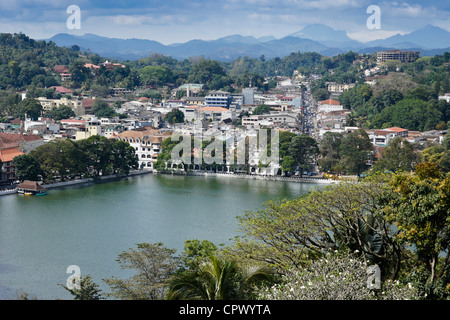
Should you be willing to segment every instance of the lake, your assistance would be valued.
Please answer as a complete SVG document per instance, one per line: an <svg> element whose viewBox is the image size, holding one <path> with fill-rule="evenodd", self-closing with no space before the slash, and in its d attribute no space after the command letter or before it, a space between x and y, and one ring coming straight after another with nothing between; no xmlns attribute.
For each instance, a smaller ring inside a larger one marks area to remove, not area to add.
<svg viewBox="0 0 450 320"><path fill-rule="evenodd" d="M234 237L239 235L236 217L248 210L258 210L266 200L281 198L295 198L315 187L322 188L319 184L279 181L251 180L228 177L179 176L147 174L104 183L76 185L48 191L48 195L40 197L15 194L0 197L0 299L17 299L17 292L22 291L40 300L72 299L71 295L58 284L65 284L71 273L67 273L67 268L72 265L79 266L82 275L90 274L104 292L109 292L109 287L101 279L113 276L124 278L130 273L120 269L116 259L120 253L142 242L154 243L161 242L167 247L176 249L179 254L183 251L185 239L209 240L215 244L231 244Z"/></svg>

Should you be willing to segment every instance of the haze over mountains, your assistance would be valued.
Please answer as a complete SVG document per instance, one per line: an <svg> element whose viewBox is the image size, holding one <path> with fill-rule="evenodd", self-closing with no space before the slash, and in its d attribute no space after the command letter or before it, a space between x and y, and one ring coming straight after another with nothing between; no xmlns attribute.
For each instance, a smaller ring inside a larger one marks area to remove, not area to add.
<svg viewBox="0 0 450 320"><path fill-rule="evenodd" d="M77 44L83 52L89 50L102 56L122 60L135 60L148 56L153 53L159 53L178 59L183 59L195 56L203 56L207 58L224 61L230 61L243 56L258 58L264 55L265 58L283 57L297 51L303 52L314 51L324 55L331 56L351 50L360 53L370 53L381 50L398 49L416 50L421 52L421 56L431 56L450 51L450 32L435 26L428 25L411 33L403 35L395 35L385 39L372 41L363 43L350 38L345 31L337 30L322 24L306 25L302 30L280 39L270 36L256 38L251 36L233 35L214 40L191 40L187 42L165 45L156 41L140 39L122 39L102 37L92 34L86 34L82 36L77 36L64 33L58 34L47 40L55 42L58 46L70 47Z"/></svg>

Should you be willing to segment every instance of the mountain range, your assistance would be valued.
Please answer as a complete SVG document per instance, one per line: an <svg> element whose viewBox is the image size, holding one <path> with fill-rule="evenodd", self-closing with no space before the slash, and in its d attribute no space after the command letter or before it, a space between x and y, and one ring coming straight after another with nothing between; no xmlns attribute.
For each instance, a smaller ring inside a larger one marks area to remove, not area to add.
<svg viewBox="0 0 450 320"><path fill-rule="evenodd" d="M177 43L166 45L156 41L141 39L127 39L109 38L91 34L80 36L62 33L56 35L45 41L52 41L59 46L71 47L76 44L83 51L89 51L111 59L126 60L136 60L148 56L153 53L158 53L178 59L183 59L195 56L203 56L207 58L223 61L230 61L243 56L258 58L264 55L265 58L283 57L293 52L304 52L313 51L327 56L331 56L350 51L361 53L372 53L376 51L398 49L419 51L422 56L433 56L450 50L450 32L435 26L429 25L405 35L398 34L385 39L366 42L361 42L350 38L344 30L336 30L324 24L313 24L306 26L301 30L279 39L269 36L257 38L252 36L232 35L214 40L193 40L182 43Z"/></svg>

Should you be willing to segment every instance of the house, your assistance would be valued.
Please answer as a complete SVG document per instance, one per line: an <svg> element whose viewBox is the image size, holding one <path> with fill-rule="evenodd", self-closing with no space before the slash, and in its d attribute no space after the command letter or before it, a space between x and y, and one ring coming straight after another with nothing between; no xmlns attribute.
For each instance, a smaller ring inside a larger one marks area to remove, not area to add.
<svg viewBox="0 0 450 320"><path fill-rule="evenodd" d="M136 155L138 159L139 167L145 170L153 170L156 162L157 158L161 151L161 146L163 141L172 135L169 133L160 131L151 127L146 127L134 130L124 131L115 136L116 139L121 140L130 144L135 150Z"/></svg>
<svg viewBox="0 0 450 320"><path fill-rule="evenodd" d="M2 163L0 173L0 181L4 182L7 181L14 181L16 178L15 171L16 173L15 167L13 163L13 159L17 156L28 153L44 143L43 139L38 136L34 135L27 135L12 133L0 133L0 159Z"/></svg>
<svg viewBox="0 0 450 320"><path fill-rule="evenodd" d="M446 93L442 96L439 96L438 99L440 100L444 100L448 103L450 103L450 93Z"/></svg>
<svg viewBox="0 0 450 320"><path fill-rule="evenodd" d="M342 110L343 110L343 106L340 103L340 102L333 99L327 99L329 100L324 100L319 102L318 105L318 113L325 113L333 111Z"/></svg>
<svg viewBox="0 0 450 320"><path fill-rule="evenodd" d="M1 170L0 171L0 182L10 182L16 180L16 171L15 167L13 163L13 159L17 156L25 154L16 148L9 148L7 149L0 149Z"/></svg>
<svg viewBox="0 0 450 320"><path fill-rule="evenodd" d="M203 105L201 106L205 105L205 97L185 97L183 100L185 105Z"/></svg>
<svg viewBox="0 0 450 320"><path fill-rule="evenodd" d="M327 90L332 93L337 93L339 94L349 90L355 86L355 84L343 84L332 82L328 82L327 85Z"/></svg>
<svg viewBox="0 0 450 320"><path fill-rule="evenodd" d="M398 60L402 62L409 62L407 63L413 62L419 58L420 52L416 51L411 51L393 50L390 50L386 51L381 51L377 52L377 64L392 60Z"/></svg>
<svg viewBox="0 0 450 320"><path fill-rule="evenodd" d="M82 101L77 99L69 99L65 97L64 97L60 99L48 99L44 97L38 97L37 99L42 106L44 111L49 111L53 109L54 108L58 108L61 106L67 106L71 108L77 116L82 115L83 115L84 110L82 108Z"/></svg>
<svg viewBox="0 0 450 320"><path fill-rule="evenodd" d="M69 81L71 78L71 74L69 73L61 73L60 76L62 82L67 81Z"/></svg>
<svg viewBox="0 0 450 320"><path fill-rule="evenodd" d="M76 132L75 135L75 140L82 140L87 139L92 136L97 135L101 136L102 134L102 127L100 121L96 120L93 120L89 121L85 121L84 126L80 126Z"/></svg>
<svg viewBox="0 0 450 320"><path fill-rule="evenodd" d="M40 184L36 181L25 180L17 186L17 189L18 193L23 193L40 194L45 193L46 189L40 185Z"/></svg>
<svg viewBox="0 0 450 320"><path fill-rule="evenodd" d="M251 115L247 117L242 117L242 125L243 125L249 128L258 128L262 126L271 126L275 125L279 126L283 125L287 125L291 127L299 127L298 114L293 112L279 112L275 111L268 114L256 115Z"/></svg>
<svg viewBox="0 0 450 320"><path fill-rule="evenodd" d="M55 89L56 92L63 94L72 94L73 92L73 91L64 87L60 86L51 86L53 87L49 87Z"/></svg>
<svg viewBox="0 0 450 320"><path fill-rule="evenodd" d="M220 107L228 109L230 106L232 100L232 96L229 92L219 91L212 91L206 96L205 97L205 105L211 107Z"/></svg>
<svg viewBox="0 0 450 320"><path fill-rule="evenodd" d="M234 112L226 108L220 107L204 106L206 107L201 107L196 110L200 114L200 118L207 120L216 121L222 121L226 119L232 119L232 121L235 117Z"/></svg>
<svg viewBox="0 0 450 320"><path fill-rule="evenodd" d="M375 131L369 133L369 137L371 140L373 145L378 146L388 146L391 140L396 136L395 132L387 130L373 130Z"/></svg>
<svg viewBox="0 0 450 320"><path fill-rule="evenodd" d="M53 68L53 72L61 74L65 73L69 73L69 68L67 66L63 65L55 65Z"/></svg>
<svg viewBox="0 0 450 320"><path fill-rule="evenodd" d="M78 114L75 112L77 116L88 114L91 114L91 110L93 105L95 101L95 99L91 99L87 98L86 99L82 99L81 102L82 108L80 114Z"/></svg>
<svg viewBox="0 0 450 320"><path fill-rule="evenodd" d="M408 137L408 129L401 128L397 127L392 127L384 129L390 131L395 132L395 136L399 136L404 138Z"/></svg>

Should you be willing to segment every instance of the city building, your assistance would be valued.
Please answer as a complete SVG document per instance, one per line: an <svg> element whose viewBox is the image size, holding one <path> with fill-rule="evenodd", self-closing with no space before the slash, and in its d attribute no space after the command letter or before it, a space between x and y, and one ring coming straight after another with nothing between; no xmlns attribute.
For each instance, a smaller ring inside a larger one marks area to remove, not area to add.
<svg viewBox="0 0 450 320"><path fill-rule="evenodd" d="M0 133L0 158L1 162L0 171L0 182L10 182L16 180L16 170L13 161L15 157L23 154L28 153L44 143L43 139L41 137L34 135L26 135L14 133Z"/></svg>
<svg viewBox="0 0 450 320"><path fill-rule="evenodd" d="M232 96L229 92L219 91L211 91L205 98L205 105L211 107L216 107L229 108L232 100Z"/></svg>
<svg viewBox="0 0 450 320"><path fill-rule="evenodd" d="M119 133L115 138L129 143L135 150L136 155L138 159L139 164L139 168L146 170L153 170L156 162L157 158L161 151L161 145L163 141L171 136L171 132L163 132L159 130L155 129L151 127L147 127L139 129L126 131Z"/></svg>
<svg viewBox="0 0 450 320"><path fill-rule="evenodd" d="M320 101L318 104L318 113L327 113L333 111L343 110L343 106L339 103L341 102L331 99L327 99L329 100Z"/></svg>
<svg viewBox="0 0 450 320"><path fill-rule="evenodd" d="M37 99L41 105L43 109L43 111L50 111L54 108L58 108L61 106L67 106L71 108L77 116L86 114L84 112L84 110L82 104L82 100L74 99L69 99L65 97L64 97L60 99L48 99L44 97L38 97Z"/></svg>
<svg viewBox="0 0 450 320"><path fill-rule="evenodd" d="M419 58L419 54L421 54L417 51L408 51L394 50L390 50L388 51L383 51L377 52L377 63L381 63L392 60L398 60L402 62L413 62Z"/></svg>

